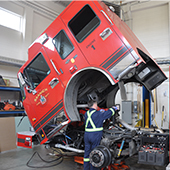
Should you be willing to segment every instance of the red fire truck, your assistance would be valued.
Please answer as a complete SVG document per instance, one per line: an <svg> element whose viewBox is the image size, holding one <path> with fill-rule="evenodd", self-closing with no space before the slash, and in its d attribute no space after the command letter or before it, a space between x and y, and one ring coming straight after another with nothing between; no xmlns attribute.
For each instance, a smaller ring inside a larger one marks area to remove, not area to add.
<svg viewBox="0 0 170 170"><path fill-rule="evenodd" d="M126 98L124 91L124 84L131 82L137 82L144 86L150 91L158 86L166 79L165 75L138 39L125 23L106 5L102 2L94 0L87 1L72 1L67 7L37 39L33 43L28 50L28 60L20 69L18 73L18 78L22 94L23 104L26 112L31 124L34 129L40 144L42 144L48 141L54 144L60 144L66 148L76 148L76 151L83 148L83 115L87 107L87 102L90 98L97 99L100 107L105 108L115 105L115 96L119 88L122 92L122 97ZM25 141L19 139L18 143L22 145ZM67 137L68 144L65 139Z"/></svg>

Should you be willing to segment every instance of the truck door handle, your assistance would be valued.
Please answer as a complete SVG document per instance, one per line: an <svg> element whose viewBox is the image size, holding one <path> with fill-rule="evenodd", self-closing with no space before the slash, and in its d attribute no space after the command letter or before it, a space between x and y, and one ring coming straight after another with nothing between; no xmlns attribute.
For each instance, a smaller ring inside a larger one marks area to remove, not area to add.
<svg viewBox="0 0 170 170"><path fill-rule="evenodd" d="M55 83L55 85L59 83L59 82L58 78L53 78L49 83L50 86L53 86Z"/></svg>

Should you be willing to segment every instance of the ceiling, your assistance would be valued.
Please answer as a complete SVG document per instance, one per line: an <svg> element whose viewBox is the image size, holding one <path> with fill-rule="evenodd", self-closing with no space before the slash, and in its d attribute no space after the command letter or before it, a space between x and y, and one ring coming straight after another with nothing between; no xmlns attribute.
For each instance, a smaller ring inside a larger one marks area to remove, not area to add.
<svg viewBox="0 0 170 170"><path fill-rule="evenodd" d="M123 1L117 0L102 0L107 3L121 5L119 4L124 5L129 3L138 2L137 0L121 0ZM64 6L65 7L69 5L71 1L66 1L58 0L54 0L54 2ZM143 0L146 1L150 1L148 0Z"/></svg>
<svg viewBox="0 0 170 170"><path fill-rule="evenodd" d="M116 14L119 16L120 16L120 4L123 5L124 4L136 2L137 1L131 1L129 0L128 2L124 2L128 0L120 1L116 0L114 1L108 0L104 0L102 1L106 3L105 4L109 6L113 6ZM59 4L65 7L66 7L72 2L70 1L65 1L57 0L52 1L57 4Z"/></svg>
<svg viewBox="0 0 170 170"><path fill-rule="evenodd" d="M72 1L63 1L55 0L54 2L64 6L64 7L68 6L71 2Z"/></svg>

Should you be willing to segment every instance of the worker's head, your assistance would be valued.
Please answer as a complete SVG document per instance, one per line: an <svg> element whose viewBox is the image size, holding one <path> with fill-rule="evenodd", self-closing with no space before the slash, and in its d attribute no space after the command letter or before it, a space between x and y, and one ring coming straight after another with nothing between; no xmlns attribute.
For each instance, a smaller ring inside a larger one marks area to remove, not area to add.
<svg viewBox="0 0 170 170"><path fill-rule="evenodd" d="M97 101L93 100L89 100L88 105L89 108L92 108L97 109L98 105L97 106Z"/></svg>

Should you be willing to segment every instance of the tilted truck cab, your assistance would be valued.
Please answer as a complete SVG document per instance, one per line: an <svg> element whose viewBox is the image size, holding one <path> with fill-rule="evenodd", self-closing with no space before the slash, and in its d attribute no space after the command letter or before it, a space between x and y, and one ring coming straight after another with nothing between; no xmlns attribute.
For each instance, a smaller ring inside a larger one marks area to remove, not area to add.
<svg viewBox="0 0 170 170"><path fill-rule="evenodd" d="M20 69L18 73L19 82L21 89L24 107L31 124L36 132L39 142L42 144L49 140L53 140L55 136L62 134L61 129L67 130L67 126L73 122L77 122L82 121L82 111L86 108L89 98L94 98L98 100L100 107L110 107L115 104L115 96L119 88L123 88L123 85L129 82L137 82L143 85L150 91L158 86L166 79L165 75L147 51L134 34L124 22L102 2L90 0L91 1L72 1L68 6L36 40L28 49L28 60Z"/></svg>

